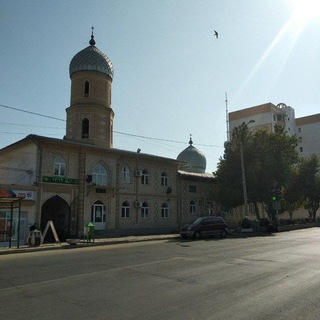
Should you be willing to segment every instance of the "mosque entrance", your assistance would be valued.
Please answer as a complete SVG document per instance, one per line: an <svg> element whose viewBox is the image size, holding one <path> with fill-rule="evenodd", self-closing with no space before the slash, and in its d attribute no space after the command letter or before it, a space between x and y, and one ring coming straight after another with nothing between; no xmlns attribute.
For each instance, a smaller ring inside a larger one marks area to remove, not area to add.
<svg viewBox="0 0 320 320"><path fill-rule="evenodd" d="M65 200L57 195L47 200L42 206L41 215L41 231L44 231L48 221L52 221L54 225L58 235L60 241L65 241L68 236L70 232L70 208L68 204ZM55 240L51 230L50 227L43 242L55 242Z"/></svg>

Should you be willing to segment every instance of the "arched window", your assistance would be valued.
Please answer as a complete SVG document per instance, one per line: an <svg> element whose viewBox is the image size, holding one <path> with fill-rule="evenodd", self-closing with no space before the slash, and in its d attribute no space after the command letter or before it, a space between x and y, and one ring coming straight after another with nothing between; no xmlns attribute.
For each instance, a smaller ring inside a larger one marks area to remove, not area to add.
<svg viewBox="0 0 320 320"><path fill-rule="evenodd" d="M161 175L161 185L165 187L169 186L168 185L168 177L166 173L164 171Z"/></svg>
<svg viewBox="0 0 320 320"><path fill-rule="evenodd" d="M54 176L65 176L66 172L66 163L64 159L60 156L59 156L54 159Z"/></svg>
<svg viewBox="0 0 320 320"><path fill-rule="evenodd" d="M84 97L88 97L89 95L90 84L89 81L85 81L84 88Z"/></svg>
<svg viewBox="0 0 320 320"><path fill-rule="evenodd" d="M106 209L104 204L100 201L97 201L92 205L91 220L94 223L105 223L106 221Z"/></svg>
<svg viewBox="0 0 320 320"><path fill-rule="evenodd" d="M147 218L149 215L149 209L148 204L147 202L143 202L142 204L141 211L141 217L143 218Z"/></svg>
<svg viewBox="0 0 320 320"><path fill-rule="evenodd" d="M147 170L143 170L142 173L141 180L141 184L146 185L150 184L149 183L149 172Z"/></svg>
<svg viewBox="0 0 320 320"><path fill-rule="evenodd" d="M106 186L107 184L107 171L104 166L103 167L100 163L99 165L96 165L93 170L92 181L92 183L98 186Z"/></svg>
<svg viewBox="0 0 320 320"><path fill-rule="evenodd" d="M82 120L82 138L89 138L89 120L86 118Z"/></svg>
<svg viewBox="0 0 320 320"><path fill-rule="evenodd" d="M195 214L196 212L196 205L194 201L190 201L190 214Z"/></svg>
<svg viewBox="0 0 320 320"><path fill-rule="evenodd" d="M130 183L130 172L129 168L125 166L125 167L122 168L122 181L125 183Z"/></svg>
<svg viewBox="0 0 320 320"><path fill-rule="evenodd" d="M167 203L163 203L161 209L161 217L164 218L169 218L169 207Z"/></svg>
<svg viewBox="0 0 320 320"><path fill-rule="evenodd" d="M130 216L130 206L128 202L126 201L122 203L121 212L122 219L123 218L129 218Z"/></svg>

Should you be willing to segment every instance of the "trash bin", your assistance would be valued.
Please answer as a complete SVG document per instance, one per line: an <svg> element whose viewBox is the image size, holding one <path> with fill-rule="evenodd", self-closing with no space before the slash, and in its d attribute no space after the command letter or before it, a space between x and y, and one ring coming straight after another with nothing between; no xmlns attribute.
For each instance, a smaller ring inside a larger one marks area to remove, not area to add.
<svg viewBox="0 0 320 320"><path fill-rule="evenodd" d="M31 231L28 238L28 242L29 246L40 246L41 244L41 242L42 234L40 230L34 229L36 230Z"/></svg>
<svg viewBox="0 0 320 320"><path fill-rule="evenodd" d="M84 238L88 241L86 242L91 242L91 239L94 243L94 224L90 222L84 227Z"/></svg>

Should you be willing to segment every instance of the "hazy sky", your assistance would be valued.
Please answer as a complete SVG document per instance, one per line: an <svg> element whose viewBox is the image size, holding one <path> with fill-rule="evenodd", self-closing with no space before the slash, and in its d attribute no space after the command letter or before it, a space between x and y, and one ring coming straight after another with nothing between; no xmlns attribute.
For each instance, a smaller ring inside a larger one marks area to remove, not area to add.
<svg viewBox="0 0 320 320"><path fill-rule="evenodd" d="M225 92L227 92L229 112L269 102L276 104L282 102L294 108L297 117L319 113L320 97L320 17L320 6L312 7L311 0L305 0L296 14L297 0L120 0L91 1L45 0L0 0L0 105L0 149L21 139L31 133L62 139L65 133L65 121L55 120L8 109L2 106L8 106L65 120L70 97L69 63L75 54L89 45L91 26L95 26L94 33L96 46L111 59L115 72L112 90L112 106L115 113L114 131L114 148L135 151L139 148L145 153L174 158L187 146L191 134L195 146L203 152L207 159L207 172L214 171L224 150L223 145L227 135ZM213 30L218 30L219 38L214 37ZM306 7L313 10L305 12Z"/></svg>

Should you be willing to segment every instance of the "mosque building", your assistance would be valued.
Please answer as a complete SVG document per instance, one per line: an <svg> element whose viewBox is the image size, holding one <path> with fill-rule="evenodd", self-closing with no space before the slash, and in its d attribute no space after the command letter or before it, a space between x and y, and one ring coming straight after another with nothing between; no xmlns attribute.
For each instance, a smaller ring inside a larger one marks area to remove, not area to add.
<svg viewBox="0 0 320 320"><path fill-rule="evenodd" d="M111 60L97 48L92 34L89 46L76 54L70 62L69 71L71 82L71 94L70 105L67 109L66 135L62 140L32 134L0 150L0 190L10 190L14 197L22 197L18 229L17 212L12 213L0 205L0 242L4 241L9 229L12 230L14 240L20 227L19 237L22 244L26 240L29 226L36 222L43 230L49 221L52 221L61 240L73 236L81 236L88 221L94 224L96 234L102 236L114 236L138 234L153 234L177 232L181 225L201 215L215 214L217 210L212 200L213 174L205 173L206 159L203 153L193 146L191 138L188 147L179 154L177 160L138 152L115 149L113 143L113 131L114 115L111 98L114 70Z"/></svg>

